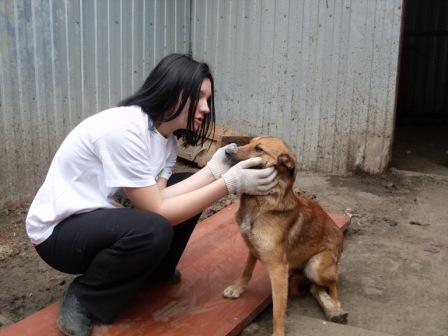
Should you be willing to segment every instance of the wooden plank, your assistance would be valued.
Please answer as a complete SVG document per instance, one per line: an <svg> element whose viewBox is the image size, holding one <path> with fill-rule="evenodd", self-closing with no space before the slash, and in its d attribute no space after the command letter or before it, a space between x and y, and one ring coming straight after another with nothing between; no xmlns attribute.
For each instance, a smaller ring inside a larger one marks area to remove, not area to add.
<svg viewBox="0 0 448 336"><path fill-rule="evenodd" d="M94 327L93 336L117 336L122 335L139 336L162 335L172 336L183 335L236 335L271 302L271 291L268 276L261 264L257 263L252 280L243 296L237 300L223 299L221 292L241 274L246 259L247 251L235 221L235 214L238 208L237 201L197 225L179 265L183 277L181 283L173 284L149 285L141 290L135 299L117 321L111 325L99 325ZM28 336L58 336L56 322L59 306L55 303L15 324L0 329L0 336L11 336L15 335ZM330 214L341 229L345 229L349 220L347 216Z"/></svg>
<svg viewBox="0 0 448 336"><path fill-rule="evenodd" d="M350 223L350 217L346 215L342 214L338 214L330 213L329 215L338 227L340 230L344 232L346 230Z"/></svg>

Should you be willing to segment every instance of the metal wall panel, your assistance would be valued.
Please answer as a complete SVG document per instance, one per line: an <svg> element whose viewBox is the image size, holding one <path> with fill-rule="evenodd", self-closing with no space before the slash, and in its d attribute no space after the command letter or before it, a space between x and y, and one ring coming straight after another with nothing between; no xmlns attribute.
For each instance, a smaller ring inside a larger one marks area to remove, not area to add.
<svg viewBox="0 0 448 336"><path fill-rule="evenodd" d="M0 163L0 202L33 194L42 183L53 155L68 132L85 117L103 109L116 105L118 101L138 88L154 65L165 55L174 52L188 53L190 32L190 0L1 0L0 5Z"/></svg>
<svg viewBox="0 0 448 336"><path fill-rule="evenodd" d="M218 123L251 134L269 134L283 137L296 152L299 159L300 169L320 171L342 174L356 169L372 173L383 172L389 161L394 119L396 82L402 7L402 0L278 0L274 1L236 0L192 0L192 48L194 57L209 62L214 72L217 92Z"/></svg>
<svg viewBox="0 0 448 336"><path fill-rule="evenodd" d="M53 154L67 133L83 118L115 104L138 87L146 75L163 56L172 52L188 52L190 48L195 58L208 62L214 71L217 93L218 123L252 134L271 134L283 137L296 151L301 169L321 171L341 174L357 169L374 173L381 172L388 163L394 118L395 88L401 19L401 0L113 0L0 0L0 102L1 142L0 201L32 194L42 182Z"/></svg>

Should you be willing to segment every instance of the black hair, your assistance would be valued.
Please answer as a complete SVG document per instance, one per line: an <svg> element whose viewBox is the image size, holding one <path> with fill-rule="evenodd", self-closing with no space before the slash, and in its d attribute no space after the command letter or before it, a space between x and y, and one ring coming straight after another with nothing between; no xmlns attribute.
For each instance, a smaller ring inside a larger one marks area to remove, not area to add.
<svg viewBox="0 0 448 336"><path fill-rule="evenodd" d="M186 145L195 145L199 143L203 144L206 139L214 129L215 123L214 86L214 81L209 66L205 63L201 63L194 60L191 56L182 54L172 54L163 58L151 72L140 89L135 93L129 97L121 101L117 106L127 106L136 105L141 107L144 112L148 114L154 125L175 119L181 113L190 98L187 127L185 130L179 130L175 132L176 136L183 138ZM198 102L200 89L204 79L209 79L211 83L211 95L208 101L210 112L204 115L204 119L199 129L194 130L194 116Z"/></svg>

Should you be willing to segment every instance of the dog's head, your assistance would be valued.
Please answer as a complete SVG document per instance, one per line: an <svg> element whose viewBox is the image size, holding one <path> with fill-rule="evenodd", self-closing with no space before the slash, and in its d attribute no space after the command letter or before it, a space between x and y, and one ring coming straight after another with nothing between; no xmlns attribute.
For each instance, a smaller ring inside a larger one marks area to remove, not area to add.
<svg viewBox="0 0 448 336"><path fill-rule="evenodd" d="M284 173L294 177L295 173L296 159L294 154L287 144L282 139L274 137L269 137L255 137L246 145L237 147L235 149L225 152L228 158L235 163L254 157L261 157L263 160L261 167L269 167L274 166L278 170L280 174Z"/></svg>

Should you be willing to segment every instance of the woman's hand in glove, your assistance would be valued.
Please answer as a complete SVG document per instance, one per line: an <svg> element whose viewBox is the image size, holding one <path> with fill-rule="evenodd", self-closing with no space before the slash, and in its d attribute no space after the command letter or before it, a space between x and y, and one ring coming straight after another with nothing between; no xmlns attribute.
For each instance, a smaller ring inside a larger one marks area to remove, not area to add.
<svg viewBox="0 0 448 336"><path fill-rule="evenodd" d="M227 158L226 153L231 153L235 151L237 147L236 143L232 143L218 149L214 154L210 160L206 164L212 173L215 179L219 178L225 173L229 170L233 163Z"/></svg>
<svg viewBox="0 0 448 336"><path fill-rule="evenodd" d="M222 176L229 192L229 193L234 194L267 195L278 182L276 178L277 174L277 170L273 167L259 169L255 168L251 168L259 165L263 162L261 158L251 158L240 162L231 168L225 173Z"/></svg>

